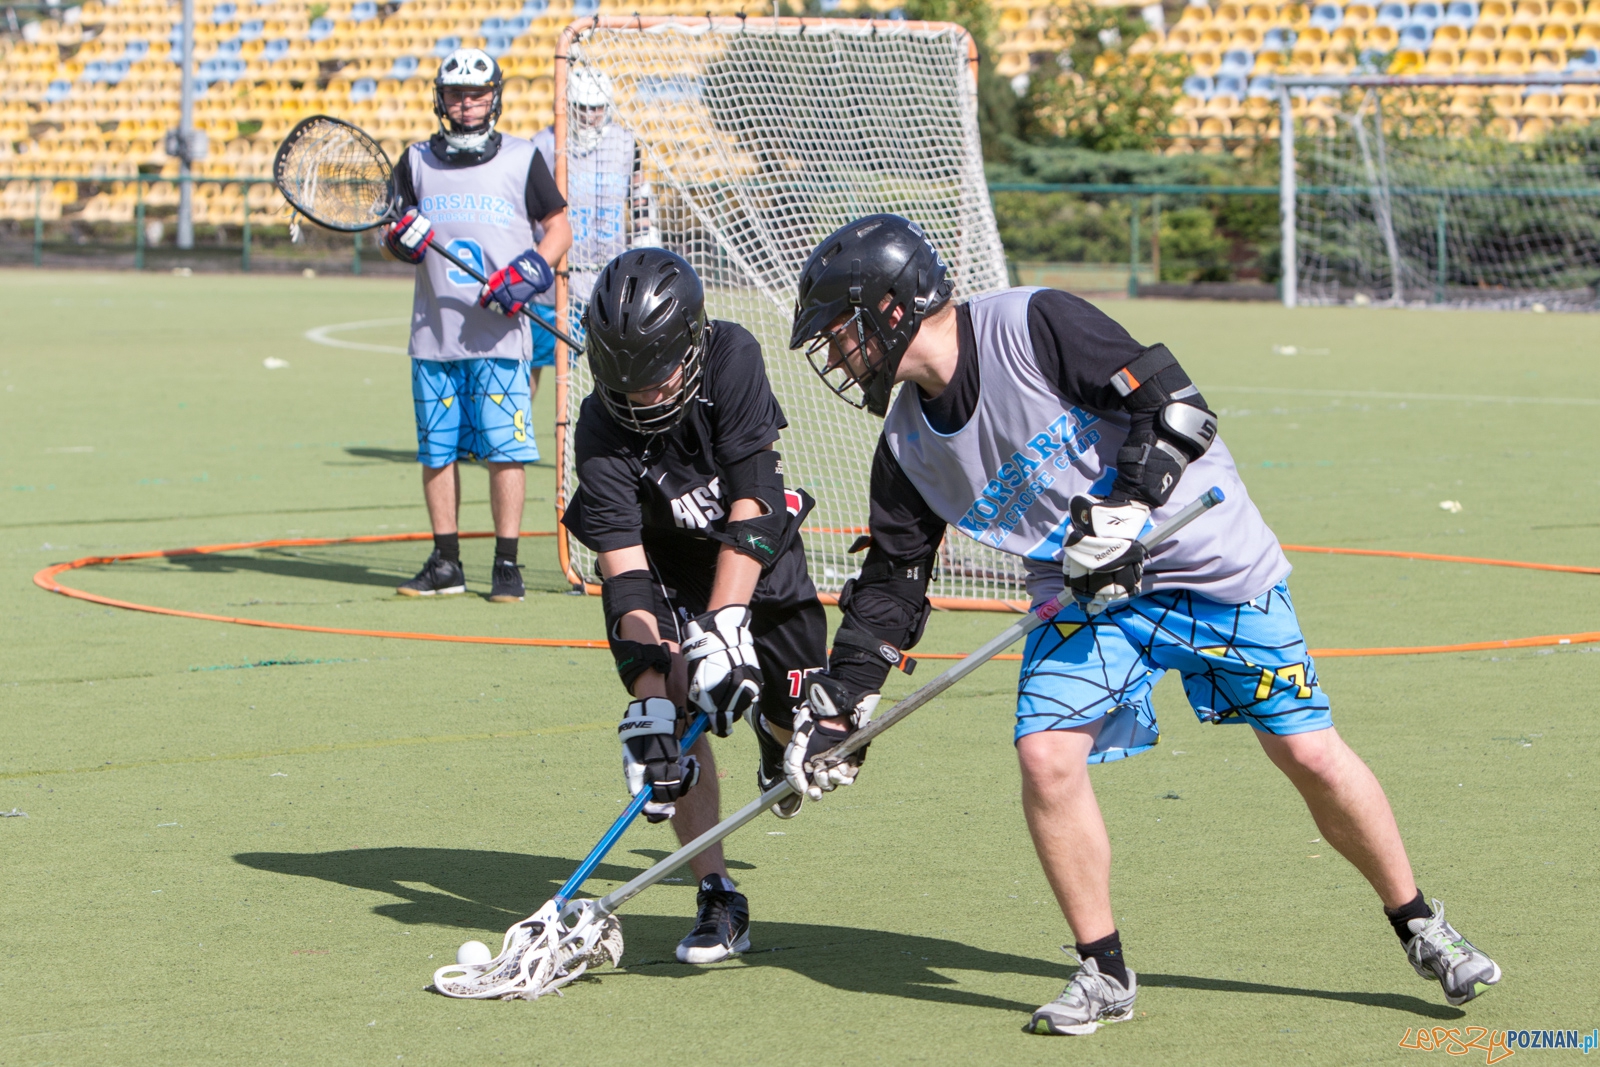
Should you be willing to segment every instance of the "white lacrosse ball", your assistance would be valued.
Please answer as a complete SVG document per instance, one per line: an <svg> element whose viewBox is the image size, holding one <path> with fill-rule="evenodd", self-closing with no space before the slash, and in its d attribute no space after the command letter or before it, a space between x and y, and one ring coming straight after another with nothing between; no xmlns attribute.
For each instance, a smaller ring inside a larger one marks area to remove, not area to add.
<svg viewBox="0 0 1600 1067"><path fill-rule="evenodd" d="M493 957L491 952L487 945L480 941L472 940L461 945L457 951L456 957L458 965L481 965L490 962Z"/></svg>

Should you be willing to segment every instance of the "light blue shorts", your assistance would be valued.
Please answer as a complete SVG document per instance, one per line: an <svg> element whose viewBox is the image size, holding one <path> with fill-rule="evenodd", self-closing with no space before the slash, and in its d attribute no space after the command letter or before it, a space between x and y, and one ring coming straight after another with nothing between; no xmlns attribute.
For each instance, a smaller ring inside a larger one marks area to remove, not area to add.
<svg viewBox="0 0 1600 1067"><path fill-rule="evenodd" d="M447 361L412 359L412 383L418 443L418 462L430 468L441 468L460 459L502 463L531 463L539 460L531 423L528 363L522 360L482 358Z"/></svg>
<svg viewBox="0 0 1600 1067"><path fill-rule="evenodd" d="M1275 735L1304 733L1332 726L1328 700L1319 686L1285 581L1255 600L1241 605L1224 604L1190 591L1163 591L1140 596L1090 618L1073 605L1027 637L1019 683L1015 739L1040 731L1071 729L1103 720L1089 763L1109 762L1146 751L1160 740L1150 692L1167 669L1179 671L1190 704L1201 722L1243 722Z"/></svg>
<svg viewBox="0 0 1600 1067"><path fill-rule="evenodd" d="M555 365L555 350L556 340L551 333L531 323L528 328L531 332L531 351L530 366L535 367L550 367ZM541 320L553 327L556 326L556 309L552 306L534 304L529 307Z"/></svg>

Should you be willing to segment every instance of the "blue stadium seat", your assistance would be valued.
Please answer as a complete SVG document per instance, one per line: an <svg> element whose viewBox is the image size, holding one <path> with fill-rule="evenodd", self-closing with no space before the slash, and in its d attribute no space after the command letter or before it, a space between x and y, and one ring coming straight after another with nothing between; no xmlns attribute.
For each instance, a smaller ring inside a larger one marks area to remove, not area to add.
<svg viewBox="0 0 1600 1067"><path fill-rule="evenodd" d="M1219 69L1219 73L1234 74L1248 74L1254 66L1254 56L1252 52L1241 49L1233 49L1224 53Z"/></svg>
<svg viewBox="0 0 1600 1067"><path fill-rule="evenodd" d="M531 25L533 19L529 16L524 14L515 17L504 19L502 29L506 32L516 36L526 33Z"/></svg>
<svg viewBox="0 0 1600 1067"><path fill-rule="evenodd" d="M316 42L329 38L334 31L334 24L332 20L326 17L320 17L311 22L307 35L307 41Z"/></svg>
<svg viewBox="0 0 1600 1067"><path fill-rule="evenodd" d="M1600 73L1600 48L1591 47L1571 53L1566 70L1576 72L1595 72Z"/></svg>
<svg viewBox="0 0 1600 1067"><path fill-rule="evenodd" d="M435 57L442 59L461 46L461 38L457 36L447 36L437 39L433 51Z"/></svg>
<svg viewBox="0 0 1600 1067"><path fill-rule="evenodd" d="M593 15L598 12L599 0L574 0L572 10L574 17L585 17Z"/></svg>
<svg viewBox="0 0 1600 1067"><path fill-rule="evenodd" d="M242 55L242 41L236 38L217 43L217 58L234 58Z"/></svg>
<svg viewBox="0 0 1600 1067"><path fill-rule="evenodd" d="M485 36L497 35L502 31L504 20L496 16L492 16L483 20L480 29L480 33Z"/></svg>
<svg viewBox="0 0 1600 1067"><path fill-rule="evenodd" d="M124 45L124 55L131 60L135 60L147 57L149 53L149 41L139 39L126 41Z"/></svg>
<svg viewBox="0 0 1600 1067"><path fill-rule="evenodd" d="M1215 92L1215 83L1211 77L1202 75L1190 75L1184 79L1182 87L1184 94L1202 101L1209 100Z"/></svg>
<svg viewBox="0 0 1600 1067"><path fill-rule="evenodd" d="M1471 29L1478 22L1478 8L1475 0L1450 0L1445 9L1443 24L1459 26L1464 29Z"/></svg>
<svg viewBox="0 0 1600 1067"><path fill-rule="evenodd" d="M1274 75L1262 75L1251 79L1246 95L1247 99L1276 99L1278 95L1278 85Z"/></svg>
<svg viewBox="0 0 1600 1067"><path fill-rule="evenodd" d="M485 37L484 50L490 57L498 58L511 50L514 40L513 36L506 34L497 34Z"/></svg>
<svg viewBox="0 0 1600 1067"><path fill-rule="evenodd" d="M1401 29L1398 40L1399 48L1404 49L1412 49L1425 52L1431 43L1433 34L1432 28L1424 24L1409 23Z"/></svg>
<svg viewBox="0 0 1600 1067"><path fill-rule="evenodd" d="M1246 94L1246 79L1237 73L1220 73L1214 79L1214 91L1213 96L1227 95L1237 100L1243 99Z"/></svg>
<svg viewBox="0 0 1600 1067"><path fill-rule="evenodd" d="M57 80L49 83L44 99L48 103L58 103L66 99L71 95L72 82L64 80Z"/></svg>
<svg viewBox="0 0 1600 1067"><path fill-rule="evenodd" d="M1387 0L1379 5L1374 22L1376 26L1386 26L1394 29L1398 32L1406 23L1410 15L1406 5L1396 0Z"/></svg>
<svg viewBox="0 0 1600 1067"><path fill-rule="evenodd" d="M1343 24L1343 10L1339 6L1329 3L1323 3L1316 6L1313 10L1308 22L1309 28L1320 28L1330 33Z"/></svg>
<svg viewBox="0 0 1600 1067"><path fill-rule="evenodd" d="M522 15L533 17L537 17L544 14L548 10L549 4L549 0L525 0L522 9Z"/></svg>
<svg viewBox="0 0 1600 1067"><path fill-rule="evenodd" d="M286 58L289 54L291 45L288 38L278 38L266 43L261 54L261 60L271 63Z"/></svg>
<svg viewBox="0 0 1600 1067"><path fill-rule="evenodd" d="M264 34L264 21L260 19L253 19L241 23L237 39L243 42L257 40Z"/></svg>
<svg viewBox="0 0 1600 1067"><path fill-rule="evenodd" d="M1297 37L1295 31L1279 27L1273 27L1264 34L1262 41L1262 50L1286 52L1292 48Z"/></svg>
<svg viewBox="0 0 1600 1067"><path fill-rule="evenodd" d="M211 18L212 24L220 24L234 21L237 16L237 5L229 0L225 0L213 8Z"/></svg>
<svg viewBox="0 0 1600 1067"><path fill-rule="evenodd" d="M391 69L384 77L388 78L403 80L414 75L420 64L417 57L407 55L396 58Z"/></svg>
<svg viewBox="0 0 1600 1067"><path fill-rule="evenodd" d="M353 5L350 17L353 22L360 22L369 21L377 17L377 6L374 0L359 0Z"/></svg>
<svg viewBox="0 0 1600 1067"><path fill-rule="evenodd" d="M1419 0L1412 7L1409 21L1409 25L1425 25L1431 34L1444 20L1444 13L1440 4L1434 0Z"/></svg>
<svg viewBox="0 0 1600 1067"><path fill-rule="evenodd" d="M361 102L372 99L377 95L377 81L371 78L361 78L351 85L350 98L351 102Z"/></svg>

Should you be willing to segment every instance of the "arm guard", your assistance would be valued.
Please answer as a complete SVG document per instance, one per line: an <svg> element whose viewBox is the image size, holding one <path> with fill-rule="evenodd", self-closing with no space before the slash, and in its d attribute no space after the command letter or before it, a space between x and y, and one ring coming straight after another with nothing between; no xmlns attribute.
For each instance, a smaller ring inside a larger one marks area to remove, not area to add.
<svg viewBox="0 0 1600 1067"><path fill-rule="evenodd" d="M620 620L632 611L643 611L655 616L659 593L648 571L638 570L619 574L602 584L602 599L607 637L619 675L625 688L631 693L632 683L647 670L656 670L664 676L670 672L671 658L665 645L652 645L620 638L618 631Z"/></svg>
<svg viewBox="0 0 1600 1067"><path fill-rule="evenodd" d="M783 482L783 469L780 453L766 448L724 470L727 500L731 503L741 499L756 499L765 512L756 518L728 522L723 531L707 531L708 538L727 545L757 561L765 572L787 551L799 530L800 524L816 503L804 490L786 491Z"/></svg>
<svg viewBox="0 0 1600 1067"><path fill-rule="evenodd" d="M837 602L845 618L835 636L827 673L866 693L880 690L891 667L897 666L909 674L916 664L901 650L914 647L921 637L932 608L925 595L931 575L932 558L898 565L874 547L860 575L845 583Z"/></svg>
<svg viewBox="0 0 1600 1067"><path fill-rule="evenodd" d="M1133 424L1117 455L1117 477L1108 498L1112 502L1139 500L1154 509L1165 504L1190 462L1202 457L1216 437L1216 416L1206 408L1203 397L1166 347L1158 344L1146 349L1112 377L1110 384L1122 398Z"/></svg>

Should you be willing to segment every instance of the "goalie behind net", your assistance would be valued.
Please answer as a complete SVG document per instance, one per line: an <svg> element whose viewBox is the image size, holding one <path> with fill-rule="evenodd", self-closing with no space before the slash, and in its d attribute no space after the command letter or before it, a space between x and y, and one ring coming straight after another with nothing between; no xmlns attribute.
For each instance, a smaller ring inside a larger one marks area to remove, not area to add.
<svg viewBox="0 0 1600 1067"><path fill-rule="evenodd" d="M789 419L781 446L790 483L805 487L819 502L804 532L811 573L820 591L835 594L861 563L846 550L866 528L869 468L882 422L837 400L788 344L798 270L818 241L853 218L887 210L921 223L949 263L959 299L1006 286L1006 269L983 174L976 116L974 53L965 30L950 24L848 20L601 18L575 21L563 35L557 66L557 169L573 228L563 319L576 337L597 270L626 248L659 244L687 258L705 282L709 317L741 322L761 342L773 388ZM930 596L944 606L992 606L1025 598L1017 562L950 530ZM593 384L582 357L559 364L557 403L564 408L557 443L561 508L576 487L568 432ZM594 581L593 556L562 533L563 563L572 582Z"/></svg>

